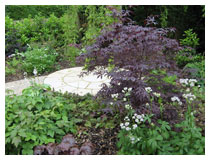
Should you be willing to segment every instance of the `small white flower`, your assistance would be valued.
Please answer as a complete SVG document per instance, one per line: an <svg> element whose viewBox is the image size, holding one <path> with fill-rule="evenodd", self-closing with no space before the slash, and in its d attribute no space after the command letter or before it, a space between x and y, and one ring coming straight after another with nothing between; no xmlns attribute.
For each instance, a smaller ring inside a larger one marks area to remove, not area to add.
<svg viewBox="0 0 210 160"><path fill-rule="evenodd" d="M125 87L124 86L124 90L127 90L129 88Z"/></svg>
<svg viewBox="0 0 210 160"><path fill-rule="evenodd" d="M132 91L132 88L129 88L128 90L129 92Z"/></svg>
<svg viewBox="0 0 210 160"><path fill-rule="evenodd" d="M126 127L127 132L128 131L132 129L130 127Z"/></svg>
<svg viewBox="0 0 210 160"><path fill-rule="evenodd" d="M192 101L193 100L197 97L196 96L190 93L186 94L181 95L183 96L183 97Z"/></svg>
<svg viewBox="0 0 210 160"><path fill-rule="evenodd" d="M119 81L118 85L122 84L120 83Z"/></svg>
<svg viewBox="0 0 210 160"><path fill-rule="evenodd" d="M110 105L113 105L113 102L110 102Z"/></svg>
<svg viewBox="0 0 210 160"><path fill-rule="evenodd" d="M36 76L38 72L37 72L36 68L34 68L33 73L35 76Z"/></svg>
<svg viewBox="0 0 210 160"><path fill-rule="evenodd" d="M135 116L137 116L136 112L134 115Z"/></svg>
<svg viewBox="0 0 210 160"><path fill-rule="evenodd" d="M145 88L146 92L150 93L152 91L151 87L147 87Z"/></svg>
<svg viewBox="0 0 210 160"><path fill-rule="evenodd" d="M194 85L193 81L192 83L191 81L190 86L193 87Z"/></svg>
<svg viewBox="0 0 210 160"><path fill-rule="evenodd" d="M180 105L182 105L182 102L180 101L177 103Z"/></svg>
<svg viewBox="0 0 210 160"><path fill-rule="evenodd" d="M130 121L130 120L127 116L123 119L126 121Z"/></svg>
<svg viewBox="0 0 210 160"><path fill-rule="evenodd" d="M129 122L127 122L126 121L125 126L129 126Z"/></svg>
<svg viewBox="0 0 210 160"><path fill-rule="evenodd" d="M126 91L122 90L123 93L126 93L124 92Z"/></svg>
<svg viewBox="0 0 210 160"><path fill-rule="evenodd" d="M123 101L127 101L127 99L125 98L123 98Z"/></svg>
<svg viewBox="0 0 210 160"><path fill-rule="evenodd" d="M160 97L161 94L156 92L153 92L153 93L156 97Z"/></svg>
<svg viewBox="0 0 210 160"><path fill-rule="evenodd" d="M132 119L135 119L137 117L133 116Z"/></svg>
<svg viewBox="0 0 210 160"><path fill-rule="evenodd" d="M139 119L135 119L135 122L138 123L139 123Z"/></svg>
<svg viewBox="0 0 210 160"><path fill-rule="evenodd" d="M135 141L135 137L130 137L131 142L132 141Z"/></svg>
<svg viewBox="0 0 210 160"><path fill-rule="evenodd" d="M146 107L149 107L149 103L146 103Z"/></svg>
<svg viewBox="0 0 210 160"><path fill-rule="evenodd" d="M143 122L144 120L145 119L141 118L140 121Z"/></svg>
<svg viewBox="0 0 210 160"><path fill-rule="evenodd" d="M137 115L137 119L141 119L143 117L141 115Z"/></svg>
<svg viewBox="0 0 210 160"><path fill-rule="evenodd" d="M186 92L190 92L190 88L188 88L187 87Z"/></svg>
<svg viewBox="0 0 210 160"><path fill-rule="evenodd" d="M196 83L198 81L195 79L189 79L190 84L191 82Z"/></svg>
<svg viewBox="0 0 210 160"><path fill-rule="evenodd" d="M142 118L143 117L146 115L142 114Z"/></svg>
<svg viewBox="0 0 210 160"><path fill-rule="evenodd" d="M137 128L137 124L134 124L133 127L133 129L136 129Z"/></svg>
<svg viewBox="0 0 210 160"><path fill-rule="evenodd" d="M200 85L197 86L200 88Z"/></svg>
<svg viewBox="0 0 210 160"><path fill-rule="evenodd" d="M125 129L125 126L121 126L121 129Z"/></svg>
<svg viewBox="0 0 210 160"><path fill-rule="evenodd" d="M121 123L120 125L121 127L124 126L124 123Z"/></svg>
<svg viewBox="0 0 210 160"><path fill-rule="evenodd" d="M180 82L182 84L186 84L187 86L188 82L188 79L180 79L179 83Z"/></svg>
<svg viewBox="0 0 210 160"><path fill-rule="evenodd" d="M126 104L125 107L127 109L131 109L131 105L130 104Z"/></svg>
<svg viewBox="0 0 210 160"><path fill-rule="evenodd" d="M144 80L145 78L146 77L141 77L141 80Z"/></svg>

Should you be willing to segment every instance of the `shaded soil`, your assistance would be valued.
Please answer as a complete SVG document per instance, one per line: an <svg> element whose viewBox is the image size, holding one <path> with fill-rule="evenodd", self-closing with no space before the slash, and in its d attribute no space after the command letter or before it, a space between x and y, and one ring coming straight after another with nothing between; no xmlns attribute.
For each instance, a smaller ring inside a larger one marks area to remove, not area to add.
<svg viewBox="0 0 210 160"><path fill-rule="evenodd" d="M118 140L117 135L120 129L120 128L107 129L103 128L85 128L81 128L81 130L78 135L79 135L76 139L77 142L79 146L85 142L91 142L93 145L93 154L96 155L116 155L117 153L117 146L116 144Z"/></svg>

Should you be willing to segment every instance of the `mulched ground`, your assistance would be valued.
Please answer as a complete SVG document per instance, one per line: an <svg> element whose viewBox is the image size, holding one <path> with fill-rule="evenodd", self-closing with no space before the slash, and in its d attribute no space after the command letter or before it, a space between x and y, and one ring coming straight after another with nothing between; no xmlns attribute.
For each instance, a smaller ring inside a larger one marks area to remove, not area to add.
<svg viewBox="0 0 210 160"><path fill-rule="evenodd" d="M81 128L82 130L78 133L81 134L78 138L77 136L76 139L77 143L79 146L86 142L91 142L93 145L93 155L116 155L117 153L117 149L116 144L118 140L117 135L119 131L120 128L107 129L103 128Z"/></svg>

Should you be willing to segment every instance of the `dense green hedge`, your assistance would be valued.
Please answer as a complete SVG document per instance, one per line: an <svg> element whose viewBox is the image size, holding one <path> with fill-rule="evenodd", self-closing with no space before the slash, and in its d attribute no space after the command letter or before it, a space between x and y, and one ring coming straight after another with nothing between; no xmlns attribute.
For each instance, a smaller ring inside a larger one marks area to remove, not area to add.
<svg viewBox="0 0 210 160"><path fill-rule="evenodd" d="M6 33L5 38L6 36L6 55L14 54L15 50L17 49L20 51L22 51L24 47L28 44L35 42L43 43L45 42L49 42L52 46L56 48L63 45L64 44L63 37L64 32L63 31L63 19L58 18L53 14L48 18L46 18L42 16L35 16L35 18L26 18L19 21L15 21L12 19L8 17L6 17L5 27Z"/></svg>
<svg viewBox="0 0 210 160"><path fill-rule="evenodd" d="M60 17L65 13L67 6L55 5L21 5L6 5L5 10L6 8L6 16L8 16L15 20L19 20L24 18L28 18L29 16L29 15L33 18L38 15L40 15L46 17L50 17L51 14L53 14L57 17Z"/></svg>

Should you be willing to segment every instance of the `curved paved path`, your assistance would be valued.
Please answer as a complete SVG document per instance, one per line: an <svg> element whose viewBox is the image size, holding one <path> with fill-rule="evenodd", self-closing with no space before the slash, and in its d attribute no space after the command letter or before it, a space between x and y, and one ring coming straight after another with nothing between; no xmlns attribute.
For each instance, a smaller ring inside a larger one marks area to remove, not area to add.
<svg viewBox="0 0 210 160"><path fill-rule="evenodd" d="M79 75L82 71L82 67L74 67L76 68L71 68L58 71L55 72L47 76L39 77L34 78L36 79L31 79L37 83L50 85L55 91L60 91L63 93L68 92L75 93L80 95L84 95L88 93L94 95L102 88L101 85L103 83L109 84L110 80L106 77L101 78L97 78L97 76L92 74L83 77L79 77ZM22 80L6 83L5 88L8 89L14 90L14 93L19 95L21 94L23 89L28 87L31 85L30 82L32 80L24 79Z"/></svg>
<svg viewBox="0 0 210 160"><path fill-rule="evenodd" d="M79 77L79 75L82 71L82 67L76 67L74 68L66 69L55 72L49 75L44 79L44 83L47 84L48 84L56 91L61 91L62 93L67 92L76 93L80 95L84 95L88 93L95 95L101 88L101 84L104 83L109 84L110 81L111 80L106 77L101 78L97 78L97 76L92 74L92 73L88 75L83 77Z"/></svg>

